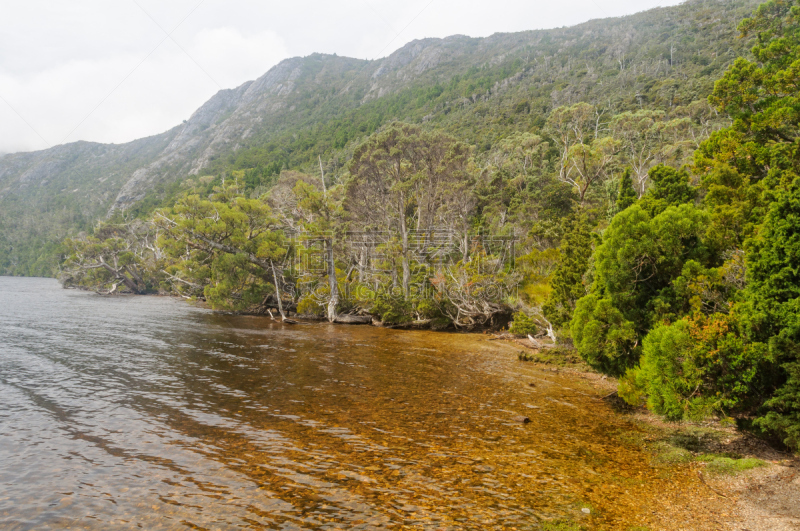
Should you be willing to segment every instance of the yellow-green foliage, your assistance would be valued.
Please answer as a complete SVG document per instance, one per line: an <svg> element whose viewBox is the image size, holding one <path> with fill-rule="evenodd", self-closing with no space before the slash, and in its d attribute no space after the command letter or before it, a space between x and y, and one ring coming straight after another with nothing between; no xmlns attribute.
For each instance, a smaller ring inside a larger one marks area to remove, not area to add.
<svg viewBox="0 0 800 531"><path fill-rule="evenodd" d="M320 302L320 297L314 293L309 293L300 299L297 305L297 313L301 315L307 315L322 316L326 315L326 309ZM330 292L327 286L323 288L320 288L317 293L321 293L324 289L326 294Z"/></svg>
<svg viewBox="0 0 800 531"><path fill-rule="evenodd" d="M628 369L623 377L619 379L617 395L627 403L633 406L639 406L644 404L646 400L646 395L641 385L637 384L636 379L636 370L632 369Z"/></svg>
<svg viewBox="0 0 800 531"><path fill-rule="evenodd" d="M646 393L648 408L675 421L685 417L702 418L710 413L729 410L741 405L751 391L751 383L765 354L763 345L745 343L737 332L735 316L716 315L712 317L699 316L680 320L670 325L658 325L644 339L644 351L639 368L627 372L620 385L620 396L632 404L639 404Z"/></svg>
<svg viewBox="0 0 800 531"><path fill-rule="evenodd" d="M550 281L552 275L559 262L559 251L555 247L543 250L534 249L529 253L517 259L516 264L517 271L521 272L523 277L520 287L520 294L523 302L532 306L541 306L547 299L551 292Z"/></svg>
<svg viewBox="0 0 800 531"><path fill-rule="evenodd" d="M756 468L766 466L765 462L759 459L753 458L739 458L723 456L711 454L706 454L698 456L696 460L706 463L706 470L713 474L722 475L732 475Z"/></svg>

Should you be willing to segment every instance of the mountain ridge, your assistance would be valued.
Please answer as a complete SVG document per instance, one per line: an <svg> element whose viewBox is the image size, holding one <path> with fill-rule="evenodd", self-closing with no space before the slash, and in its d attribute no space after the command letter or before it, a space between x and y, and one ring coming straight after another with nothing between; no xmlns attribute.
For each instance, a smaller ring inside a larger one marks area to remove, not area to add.
<svg viewBox="0 0 800 531"><path fill-rule="evenodd" d="M473 37L461 35L413 40L382 59L366 60L323 54L285 59L257 79L217 92L184 122L162 133L122 144L104 144L81 141L34 152L7 154L0 161L0 251L38 241L52 242L80 230L88 230L97 219L131 208L159 186L204 173L215 174L231 169L253 168L275 159L288 168L302 168L320 155L326 160L326 173L338 179L355 144L392 119L432 124L464 138L480 148L515 130L534 130L552 108L581 101L608 101L608 106L622 109L640 107L667 108L704 98L713 84L711 77L746 50L746 43L736 40L736 22L751 12L758 0L692 0L677 6L651 10L624 17L593 20L576 26ZM31 250L28 257L14 256L0 264L0 272L15 274L37 253ZM678 45L678 60L669 49Z"/></svg>

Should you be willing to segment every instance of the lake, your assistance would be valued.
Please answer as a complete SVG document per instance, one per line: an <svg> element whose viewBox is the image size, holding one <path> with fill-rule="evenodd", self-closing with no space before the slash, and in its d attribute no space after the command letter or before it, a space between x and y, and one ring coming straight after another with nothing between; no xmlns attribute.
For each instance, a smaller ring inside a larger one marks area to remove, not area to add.
<svg viewBox="0 0 800 531"><path fill-rule="evenodd" d="M696 528L697 502L713 517L716 501L688 468L656 467L638 442L640 431L603 401L595 379L517 361L518 346L476 334L454 334L313 323L289 326L260 317L222 315L167 297L103 296L61 288L55 280L0 277L0 527L4 529L536 529L562 518L592 529Z"/></svg>

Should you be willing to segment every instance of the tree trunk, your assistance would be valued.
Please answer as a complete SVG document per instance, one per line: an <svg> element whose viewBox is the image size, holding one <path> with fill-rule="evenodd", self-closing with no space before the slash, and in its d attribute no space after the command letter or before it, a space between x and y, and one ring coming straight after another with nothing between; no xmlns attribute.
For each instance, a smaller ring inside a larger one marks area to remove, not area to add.
<svg viewBox="0 0 800 531"><path fill-rule="evenodd" d="M326 243L328 247L328 272L330 293L327 310L327 316L330 323L335 322L337 315L336 308L339 301L339 296L338 283L336 277L335 265L333 251L333 244L332 239L326 239Z"/></svg>
<svg viewBox="0 0 800 531"><path fill-rule="evenodd" d="M124 268L133 278L136 282L139 287L140 285L143 289L144 288L145 284L145 282L141 276L133 269L126 265Z"/></svg>
<svg viewBox="0 0 800 531"><path fill-rule="evenodd" d="M402 288L404 297L407 301L409 297L410 269L409 262L408 249L409 247L407 226L405 216L405 212L401 209L400 216L400 221L402 236ZM405 206L404 196L401 196L401 206Z"/></svg>
<svg viewBox="0 0 800 531"><path fill-rule="evenodd" d="M122 272L118 269L116 269L110 265L100 256L100 262L103 268L110 272L115 278L123 283L135 294L140 294L140 290L136 283L132 279L128 277ZM116 290L116 284L115 287Z"/></svg>
<svg viewBox="0 0 800 531"><path fill-rule="evenodd" d="M270 259L270 264L272 271L275 289L277 302L279 311L284 322L286 318L282 305L282 300L277 277L274 264Z"/></svg>

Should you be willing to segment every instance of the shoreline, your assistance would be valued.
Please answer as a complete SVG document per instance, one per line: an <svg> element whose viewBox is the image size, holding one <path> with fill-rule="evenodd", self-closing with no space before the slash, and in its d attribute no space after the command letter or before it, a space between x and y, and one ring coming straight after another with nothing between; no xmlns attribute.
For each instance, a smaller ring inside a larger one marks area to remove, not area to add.
<svg viewBox="0 0 800 531"><path fill-rule="evenodd" d="M643 407L633 408L615 396L618 380L594 371L582 362L557 365L537 355L527 362L545 371L555 372L591 382L593 388L606 394L598 400L609 400L615 412L635 425L640 433L633 436L634 443L648 452L656 463L688 468L717 497L727 506L727 512L722 514L727 529L749 531L797 530L800 525L800 455L788 453L753 435L716 420L672 422L665 421ZM526 344L524 339L501 339L506 342L540 352Z"/></svg>

